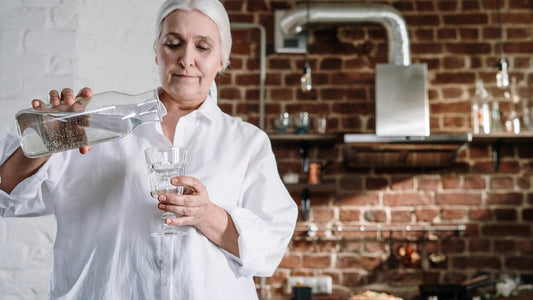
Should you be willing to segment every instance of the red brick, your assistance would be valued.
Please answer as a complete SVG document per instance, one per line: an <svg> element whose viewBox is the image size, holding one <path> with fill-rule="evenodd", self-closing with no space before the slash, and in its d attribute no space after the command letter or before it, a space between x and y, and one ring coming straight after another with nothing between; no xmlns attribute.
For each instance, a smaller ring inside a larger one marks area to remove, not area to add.
<svg viewBox="0 0 533 300"><path fill-rule="evenodd" d="M462 269L471 268L476 270L483 269L481 270L492 269L497 269L501 268L500 258L496 256L484 256L470 255L469 257L457 258L452 259L452 265L454 269Z"/></svg>
<svg viewBox="0 0 533 300"><path fill-rule="evenodd" d="M471 40L478 40L479 36L479 30L476 28L459 28L459 34L462 41Z"/></svg>
<svg viewBox="0 0 533 300"><path fill-rule="evenodd" d="M330 208L312 208L313 212L314 220L318 222L325 222L332 221L334 218L334 211ZM314 202L314 199L311 201Z"/></svg>
<svg viewBox="0 0 533 300"><path fill-rule="evenodd" d="M441 213L441 218L444 220L448 220L461 219L465 216L465 212L464 210L456 209L443 209Z"/></svg>
<svg viewBox="0 0 533 300"><path fill-rule="evenodd" d="M460 13L462 14L452 15L443 15L442 18L444 22L445 25L455 25L453 26L462 25L487 24L488 22L488 18L487 14L470 14Z"/></svg>
<svg viewBox="0 0 533 300"><path fill-rule="evenodd" d="M369 253L379 253L377 254L383 253L386 251L387 247L385 242L366 242L365 245L365 251Z"/></svg>
<svg viewBox="0 0 533 300"><path fill-rule="evenodd" d="M533 209L531 208L524 208L522 211L522 220L531 222L532 220L533 222Z"/></svg>
<svg viewBox="0 0 533 300"><path fill-rule="evenodd" d="M513 189L514 187L514 181L512 177L494 177L496 178L491 178L490 183L489 182L491 190L496 189Z"/></svg>
<svg viewBox="0 0 533 300"><path fill-rule="evenodd" d="M464 188L467 189L484 189L485 187L485 179L481 177L475 176L477 177L472 176L470 177L466 177L465 179Z"/></svg>
<svg viewBox="0 0 533 300"><path fill-rule="evenodd" d="M417 29L419 30L415 30L415 36L417 40L422 41L426 40L427 41L434 41L434 31L431 29Z"/></svg>
<svg viewBox="0 0 533 300"><path fill-rule="evenodd" d="M351 175L353 176L342 176L339 183L341 189L360 190L362 190L363 185L363 181L360 176L355 176Z"/></svg>
<svg viewBox="0 0 533 300"><path fill-rule="evenodd" d="M533 269L533 258L531 257L517 256L513 257L507 257L505 260L505 267L511 269L519 270L524 271L529 271Z"/></svg>
<svg viewBox="0 0 533 300"><path fill-rule="evenodd" d="M313 250L313 244L306 241L296 240L293 239L291 242L290 246L290 250L293 252L309 252ZM307 236L307 233L303 232L299 234L302 236L305 237Z"/></svg>
<svg viewBox="0 0 533 300"><path fill-rule="evenodd" d="M388 206L398 206L419 205L426 205L432 203L431 198L428 194L412 193L406 193L402 194L388 194L384 195L384 204Z"/></svg>
<svg viewBox="0 0 533 300"><path fill-rule="evenodd" d="M329 58L324 58L320 63L320 64L319 68L322 70L337 70L341 68L342 66L342 59L338 58L331 57Z"/></svg>
<svg viewBox="0 0 533 300"><path fill-rule="evenodd" d="M380 265L382 261L381 261L380 257L355 255L351 255L339 254L337 257L337 262L335 267L343 269L350 268L361 268L368 271L371 271L375 269Z"/></svg>
<svg viewBox="0 0 533 300"><path fill-rule="evenodd" d="M472 43L463 42L461 43L447 43L445 46L445 50L453 54L468 54L472 55L479 54L490 54L492 49L490 43L478 43L470 42Z"/></svg>
<svg viewBox="0 0 533 300"><path fill-rule="evenodd" d="M247 10L251 12L258 11L267 11L268 9L268 7L264 0L255 0L253 1L247 1Z"/></svg>
<svg viewBox="0 0 533 300"><path fill-rule="evenodd" d="M513 209L494 209L493 211L493 215L494 215L496 220L501 221L516 221L517 219L517 211Z"/></svg>
<svg viewBox="0 0 533 300"><path fill-rule="evenodd" d="M442 188L445 189L454 189L461 188L461 178L457 177L443 177L441 181L442 183Z"/></svg>
<svg viewBox="0 0 533 300"><path fill-rule="evenodd" d="M297 268L302 266L302 257L299 255L292 255L288 254L284 256L279 266L282 268Z"/></svg>
<svg viewBox="0 0 533 300"><path fill-rule="evenodd" d="M441 193L436 195L436 203L440 205L477 205L481 204L481 194L477 193L470 193L472 192L466 193Z"/></svg>
<svg viewBox="0 0 533 300"><path fill-rule="evenodd" d="M388 180L385 178L374 178L370 177L372 178L366 178L365 183L365 188L368 190L385 190L388 186Z"/></svg>
<svg viewBox="0 0 533 300"><path fill-rule="evenodd" d="M366 210L364 213L364 217L366 221L371 222L386 222L387 220L387 214L385 210Z"/></svg>
<svg viewBox="0 0 533 300"><path fill-rule="evenodd" d="M517 248L521 254L533 254L533 241L531 240L526 240L524 241L517 241Z"/></svg>
<svg viewBox="0 0 533 300"><path fill-rule="evenodd" d="M406 177L392 177L391 180L391 184L390 186L392 190L412 190L414 187L414 181L412 178Z"/></svg>
<svg viewBox="0 0 533 300"><path fill-rule="evenodd" d="M443 121L444 127L449 128L463 128L467 126L469 126L463 117L453 117L445 116L444 118L443 116Z"/></svg>
<svg viewBox="0 0 533 300"><path fill-rule="evenodd" d="M349 222L360 221L361 217L361 211L356 209L350 209L344 208L340 210L339 215L339 220L343 222Z"/></svg>
<svg viewBox="0 0 533 300"><path fill-rule="evenodd" d="M458 112L470 112L471 108L470 109L470 104L462 102L456 102L454 103L440 103L431 105L431 110L436 113L439 112L439 113L443 113L451 111Z"/></svg>
<svg viewBox="0 0 533 300"><path fill-rule="evenodd" d="M511 240L495 240L494 243L494 249L496 253L501 253L499 254L508 253L514 253L516 250L516 242Z"/></svg>
<svg viewBox="0 0 533 300"><path fill-rule="evenodd" d="M326 268L331 267L332 263L331 255L327 254L317 254L315 255L304 255L303 258L303 267L312 268Z"/></svg>
<svg viewBox="0 0 533 300"><path fill-rule="evenodd" d="M442 91L442 95L444 99L453 99L460 98L463 94L463 93L462 89L453 87L448 87L450 88L443 88ZM449 68L451 67L446 67Z"/></svg>
<svg viewBox="0 0 533 300"><path fill-rule="evenodd" d="M439 209L434 208L436 209L426 208L428 209L419 209L415 210L415 213L417 221L422 222L432 222L439 214Z"/></svg>
<svg viewBox="0 0 533 300"><path fill-rule="evenodd" d="M496 225L492 225L484 225L482 229L482 233L484 236L501 237L531 237L531 229L529 225L506 224Z"/></svg>
<svg viewBox="0 0 533 300"><path fill-rule="evenodd" d="M347 241L341 244L341 249L339 249L343 252L360 253L362 252L363 242L357 241Z"/></svg>
<svg viewBox="0 0 533 300"><path fill-rule="evenodd" d="M292 69L291 65L291 61L287 58L282 58L278 59L270 59L267 61L269 70L270 69L279 70L290 70Z"/></svg>
<svg viewBox="0 0 533 300"><path fill-rule="evenodd" d="M473 253L479 252L482 253L486 253L490 251L490 244L491 244L489 239L470 239L469 242L469 251Z"/></svg>
<svg viewBox="0 0 533 300"><path fill-rule="evenodd" d="M219 90L220 96L221 99L240 100L242 99L241 91L239 89L235 88L224 88Z"/></svg>
<svg viewBox="0 0 533 300"><path fill-rule="evenodd" d="M444 0L439 0L441 1L437 1L438 9L441 11L456 11L458 8L458 1L456 0L450 0L452 1Z"/></svg>
<svg viewBox="0 0 533 300"><path fill-rule="evenodd" d="M361 115L368 115L374 112L374 105L370 103L365 102L353 101L348 102L333 103L332 107L331 111L340 114L348 115L352 116Z"/></svg>
<svg viewBox="0 0 533 300"><path fill-rule="evenodd" d="M429 190L434 191L438 190L440 181L438 178L421 177L419 178L418 179L418 189L421 190Z"/></svg>
<svg viewBox="0 0 533 300"><path fill-rule="evenodd" d="M295 97L293 97L293 92L292 90L287 88L283 89L284 88L279 88L277 89L272 89L270 93L270 99L273 100L291 100Z"/></svg>
<svg viewBox="0 0 533 300"><path fill-rule="evenodd" d="M442 53L443 51L443 45L435 43L428 43L430 42L423 43L420 42L416 43L412 43L411 46L412 51L417 53L424 54L435 54Z"/></svg>
<svg viewBox="0 0 533 300"><path fill-rule="evenodd" d="M492 214L491 210L487 209L474 209L470 211L469 216L470 219L473 220L487 221L492 219Z"/></svg>
<svg viewBox="0 0 533 300"><path fill-rule="evenodd" d="M337 249L337 242L335 241L325 241L319 240L315 242L317 252L335 252Z"/></svg>
<svg viewBox="0 0 533 300"><path fill-rule="evenodd" d="M436 26L440 25L439 16L437 15L429 15L423 14L425 15L408 15L404 16L408 26L414 26L412 27L421 26Z"/></svg>
<svg viewBox="0 0 533 300"><path fill-rule="evenodd" d="M398 223L404 223L411 222L412 218L412 211L410 210L392 210L390 214L391 214L391 222Z"/></svg>
<svg viewBox="0 0 533 300"><path fill-rule="evenodd" d="M514 192L510 192L508 193L488 193L487 196L487 204L492 205L497 204L518 206L522 204L524 199L523 198L523 194L521 193Z"/></svg>
<svg viewBox="0 0 533 300"><path fill-rule="evenodd" d="M235 77L236 83L237 85L242 86L247 86L252 85L256 86L259 82L259 75L251 74L248 74L244 75L238 75Z"/></svg>
<svg viewBox="0 0 533 300"><path fill-rule="evenodd" d="M362 282L363 284L365 279L365 275L360 272L344 272L343 275L343 279L341 283L341 284L345 286L352 287L361 286ZM351 294L351 292L347 297L331 298L334 299L348 299Z"/></svg>
<svg viewBox="0 0 533 300"><path fill-rule="evenodd" d="M437 30L437 36L439 40L456 40L457 38L457 32L455 28L443 28Z"/></svg>
<svg viewBox="0 0 533 300"><path fill-rule="evenodd" d="M324 89L320 89L319 94L321 99L326 100L340 100L344 99L346 94L346 90L341 88L322 88Z"/></svg>

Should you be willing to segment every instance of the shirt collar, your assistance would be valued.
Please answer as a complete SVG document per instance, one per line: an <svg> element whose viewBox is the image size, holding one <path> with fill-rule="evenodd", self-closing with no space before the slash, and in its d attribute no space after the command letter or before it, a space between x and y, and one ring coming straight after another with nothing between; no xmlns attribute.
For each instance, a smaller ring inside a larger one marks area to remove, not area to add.
<svg viewBox="0 0 533 300"><path fill-rule="evenodd" d="M214 122L220 118L220 113L221 111L217 104L217 88L215 83L213 82L205 100L200 106L197 110L197 113Z"/></svg>

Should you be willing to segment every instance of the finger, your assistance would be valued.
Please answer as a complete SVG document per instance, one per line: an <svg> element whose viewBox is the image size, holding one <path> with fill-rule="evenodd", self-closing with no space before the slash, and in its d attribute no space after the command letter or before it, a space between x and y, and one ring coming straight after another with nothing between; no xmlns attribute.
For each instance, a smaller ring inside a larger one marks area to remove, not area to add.
<svg viewBox="0 0 533 300"><path fill-rule="evenodd" d="M77 97L90 98L93 96L93 92L91 88L85 87L78 92L78 93Z"/></svg>
<svg viewBox="0 0 533 300"><path fill-rule="evenodd" d="M93 146L91 145L89 146L83 146L79 148L79 152L82 154L86 154L87 153L91 150Z"/></svg>
<svg viewBox="0 0 533 300"><path fill-rule="evenodd" d="M171 179L171 184L176 185L182 185L191 188L197 193L202 193L207 192L206 188L201 182L201 181L194 177L188 176L179 176Z"/></svg>
<svg viewBox="0 0 533 300"><path fill-rule="evenodd" d="M165 223L168 225L176 226L191 225L195 224L197 222L194 217L180 216L182 217L170 217L165 219Z"/></svg>
<svg viewBox="0 0 533 300"><path fill-rule="evenodd" d="M184 216L191 216L195 215L194 210L195 212L195 209L190 207L179 206L168 203L160 203L159 202L158 207L160 210L173 213L181 217Z"/></svg>
<svg viewBox="0 0 533 300"><path fill-rule="evenodd" d="M53 106L57 106L61 104L61 99L57 90L53 90L49 92L49 96L50 102Z"/></svg>
<svg viewBox="0 0 533 300"><path fill-rule="evenodd" d="M72 89L68 88L66 88L61 91L61 99L66 105L70 105L74 104L75 100L75 97Z"/></svg>
<svg viewBox="0 0 533 300"><path fill-rule="evenodd" d="M35 100L32 100L31 104L33 109L39 108L44 105L44 101L43 103L42 101L38 99L33 99Z"/></svg>

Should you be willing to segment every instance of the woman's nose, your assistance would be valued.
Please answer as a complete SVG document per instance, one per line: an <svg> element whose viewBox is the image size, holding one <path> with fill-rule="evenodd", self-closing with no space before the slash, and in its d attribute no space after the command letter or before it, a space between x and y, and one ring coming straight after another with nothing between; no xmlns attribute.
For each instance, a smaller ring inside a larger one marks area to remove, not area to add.
<svg viewBox="0 0 533 300"><path fill-rule="evenodd" d="M194 54L193 49L190 49L190 47L184 47L183 51L178 59L178 62L181 67L186 68L194 65Z"/></svg>

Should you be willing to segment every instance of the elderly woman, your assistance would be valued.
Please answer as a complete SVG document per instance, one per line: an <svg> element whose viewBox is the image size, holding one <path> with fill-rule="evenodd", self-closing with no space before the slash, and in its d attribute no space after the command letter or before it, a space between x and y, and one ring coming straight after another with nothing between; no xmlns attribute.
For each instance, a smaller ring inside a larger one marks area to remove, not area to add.
<svg viewBox="0 0 533 300"><path fill-rule="evenodd" d="M293 232L297 216L297 208L279 177L274 156L267 135L255 127L223 113L216 104L215 76L228 66L231 43L230 25L226 11L218 0L169 0L162 5L158 14L154 46L161 84L160 99L168 112L161 123L142 126L122 139L87 147L39 158L24 157L15 134L6 135L0 142L0 216L32 216L54 214L57 221L57 234L54 246L53 268L50 280L50 299L257 299L253 276L271 276L282 258ZM188 186L192 193L185 195L160 195L158 204L151 198L142 150L150 147L184 145L189 151L188 175L172 178L173 184ZM154 238L150 234L158 224L161 211L175 212L184 216L165 220L167 224L188 230L186 235ZM52 90L50 97L52 104L74 104L74 93L65 88L61 93ZM85 87L78 95L90 98L92 91ZM38 107L43 103L34 99L33 106Z"/></svg>

